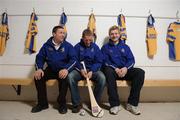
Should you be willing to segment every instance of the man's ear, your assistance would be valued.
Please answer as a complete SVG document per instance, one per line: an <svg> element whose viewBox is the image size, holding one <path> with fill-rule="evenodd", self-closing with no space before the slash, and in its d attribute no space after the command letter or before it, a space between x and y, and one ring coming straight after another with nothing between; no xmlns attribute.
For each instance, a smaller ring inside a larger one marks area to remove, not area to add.
<svg viewBox="0 0 180 120"><path fill-rule="evenodd" d="M52 33L53 37L57 34L53 33Z"/></svg>

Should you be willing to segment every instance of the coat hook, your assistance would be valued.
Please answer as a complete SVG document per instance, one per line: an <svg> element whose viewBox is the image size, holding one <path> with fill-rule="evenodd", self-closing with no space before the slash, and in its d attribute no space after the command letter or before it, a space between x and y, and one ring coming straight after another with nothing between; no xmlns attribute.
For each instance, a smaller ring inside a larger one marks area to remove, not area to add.
<svg viewBox="0 0 180 120"><path fill-rule="evenodd" d="M35 8L33 8L33 13L35 13Z"/></svg>
<svg viewBox="0 0 180 120"><path fill-rule="evenodd" d="M91 9L91 13L93 13L94 12L92 7Z"/></svg>
<svg viewBox="0 0 180 120"><path fill-rule="evenodd" d="M122 14L122 9L121 7L120 14Z"/></svg>
<svg viewBox="0 0 180 120"><path fill-rule="evenodd" d="M177 10L176 15L177 18L179 18L179 10Z"/></svg>
<svg viewBox="0 0 180 120"><path fill-rule="evenodd" d="M177 10L176 15L177 20L179 23L179 10Z"/></svg>
<svg viewBox="0 0 180 120"><path fill-rule="evenodd" d="M64 7L62 7L62 12L64 12Z"/></svg>
<svg viewBox="0 0 180 120"><path fill-rule="evenodd" d="M150 8L148 12L150 16L151 13L151 9Z"/></svg>
<svg viewBox="0 0 180 120"><path fill-rule="evenodd" d="M5 8L5 12L7 13L7 8Z"/></svg>

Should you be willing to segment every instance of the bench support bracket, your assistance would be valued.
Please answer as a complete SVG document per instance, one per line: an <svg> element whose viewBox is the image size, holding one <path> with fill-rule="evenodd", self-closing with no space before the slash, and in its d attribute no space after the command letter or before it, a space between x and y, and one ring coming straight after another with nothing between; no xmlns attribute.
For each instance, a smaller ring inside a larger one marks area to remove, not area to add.
<svg viewBox="0 0 180 120"><path fill-rule="evenodd" d="M21 85L17 85L17 87L14 85L12 85L12 86L16 92L18 96L19 95L21 94Z"/></svg>

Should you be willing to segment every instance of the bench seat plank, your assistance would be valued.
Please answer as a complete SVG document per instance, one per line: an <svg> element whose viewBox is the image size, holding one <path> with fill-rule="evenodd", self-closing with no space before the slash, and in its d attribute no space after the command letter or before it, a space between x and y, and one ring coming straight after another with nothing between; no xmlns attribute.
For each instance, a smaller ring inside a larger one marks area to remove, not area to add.
<svg viewBox="0 0 180 120"><path fill-rule="evenodd" d="M30 78L0 78L0 85L31 85L33 82L34 81Z"/></svg>
<svg viewBox="0 0 180 120"><path fill-rule="evenodd" d="M180 80L145 80L144 82L144 86L147 87L180 87ZM30 78L0 78L0 85L32 85L33 82L34 84L34 80ZM123 81L121 80L117 80L117 86L120 87L127 87L130 83L124 80ZM46 82L46 83L48 86L52 86L56 84L57 82L57 80L55 79L51 79ZM78 82L78 86L84 87L82 86L87 86L86 83L86 81L84 80L82 80ZM91 85L93 85L93 84L90 80Z"/></svg>

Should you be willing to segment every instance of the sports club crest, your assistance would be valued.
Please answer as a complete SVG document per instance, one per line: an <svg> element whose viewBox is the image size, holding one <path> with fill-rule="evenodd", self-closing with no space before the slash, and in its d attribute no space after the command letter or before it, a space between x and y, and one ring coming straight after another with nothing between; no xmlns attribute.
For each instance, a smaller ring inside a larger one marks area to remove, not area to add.
<svg viewBox="0 0 180 120"><path fill-rule="evenodd" d="M60 52L64 52L65 50L65 48L63 46L60 50Z"/></svg>

